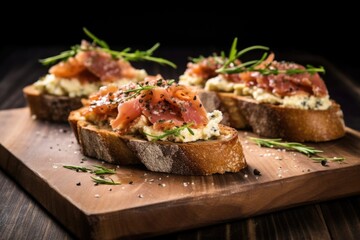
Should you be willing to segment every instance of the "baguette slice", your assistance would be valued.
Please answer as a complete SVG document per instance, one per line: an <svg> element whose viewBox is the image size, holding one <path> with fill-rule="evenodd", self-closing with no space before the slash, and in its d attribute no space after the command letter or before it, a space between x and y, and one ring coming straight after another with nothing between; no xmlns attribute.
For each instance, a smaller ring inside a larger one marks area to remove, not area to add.
<svg viewBox="0 0 360 240"><path fill-rule="evenodd" d="M23 88L23 93L28 103L30 109L31 115L35 115L37 119L53 121L54 122L67 122L70 111L77 109L82 107L81 98L79 97L56 96L42 93L35 88L34 85L30 85Z"/></svg>
<svg viewBox="0 0 360 240"><path fill-rule="evenodd" d="M343 114L339 104L333 101L331 107L326 110L308 110L286 107L270 104L259 103L255 100L249 97L238 96L232 93L218 93L218 96L230 117L229 121L231 127L241 129L250 127L254 132L263 137L274 138L281 138L288 141L305 142L322 142L337 139L345 135L345 126L343 118Z"/></svg>
<svg viewBox="0 0 360 240"><path fill-rule="evenodd" d="M222 125L220 127L221 136L215 140L200 141L189 143L177 143L161 141L151 142L136 136L128 135L118 135L109 128L99 127L88 122L80 115L81 109L70 112L69 122L82 149L84 155L106 161L107 162L120 165L142 163L151 171L170 173L185 175L208 175L218 173L222 174L226 172L237 172L246 167L246 162L238 136L238 132L235 129Z"/></svg>

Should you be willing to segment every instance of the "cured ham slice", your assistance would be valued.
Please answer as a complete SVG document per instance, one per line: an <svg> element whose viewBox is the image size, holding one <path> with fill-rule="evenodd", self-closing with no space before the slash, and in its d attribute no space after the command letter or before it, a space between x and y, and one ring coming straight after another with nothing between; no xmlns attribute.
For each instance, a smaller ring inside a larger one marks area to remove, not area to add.
<svg viewBox="0 0 360 240"><path fill-rule="evenodd" d="M113 116L114 110L117 110L116 118L110 122L112 128L122 132L130 131L129 128L134 121L143 115L147 118L148 122L154 125L154 129L163 130L170 129L176 126L181 126L185 124L191 123L193 128L201 128L207 125L208 120L206 111L196 94L191 88L173 83L160 79L157 80L151 79L137 85L133 83L119 88L112 86L103 87L98 93L90 97L90 110L89 114L94 113L104 119L106 115Z"/></svg>
<svg viewBox="0 0 360 240"><path fill-rule="evenodd" d="M91 82L95 81L112 82L124 78L131 79L136 77L136 69L132 67L130 63L124 60L120 59L115 59L108 53L103 50L96 48L89 48L89 44L85 42L86 43L82 43L82 49L90 49L78 52L74 57L71 57L65 61L62 61L55 65L50 68L49 72L54 75L58 77L67 78L79 78L83 83L87 79Z"/></svg>

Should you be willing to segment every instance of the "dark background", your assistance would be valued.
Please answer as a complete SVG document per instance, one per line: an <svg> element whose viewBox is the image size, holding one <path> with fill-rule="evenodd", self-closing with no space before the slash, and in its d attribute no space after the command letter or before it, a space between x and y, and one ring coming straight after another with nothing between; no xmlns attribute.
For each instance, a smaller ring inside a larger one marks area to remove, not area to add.
<svg viewBox="0 0 360 240"><path fill-rule="evenodd" d="M3 7L0 18L1 30L1 52L7 51L14 47L48 46L59 45L66 47L79 43L84 36L81 27L86 27L113 46L140 48L148 48L157 42L161 42L161 48L167 49L178 48L185 48L194 50L194 54L198 53L197 49L213 51L228 50L234 37L239 37L239 48L257 44L269 46L276 53L298 51L322 56L337 64L353 67L358 65L360 39L358 32L360 19L356 7L345 3L339 2L316 6L312 3L287 1L287 4L276 6L272 4L238 2L232 3L225 1L207 2L205 7L211 7L211 11L203 9L194 9L195 2L177 1L172 1L157 8L153 6L146 6L139 2L96 1L92 3L86 2L81 6L74 6L75 2L69 3L61 1L38 6L21 4L16 2L10 7Z"/></svg>

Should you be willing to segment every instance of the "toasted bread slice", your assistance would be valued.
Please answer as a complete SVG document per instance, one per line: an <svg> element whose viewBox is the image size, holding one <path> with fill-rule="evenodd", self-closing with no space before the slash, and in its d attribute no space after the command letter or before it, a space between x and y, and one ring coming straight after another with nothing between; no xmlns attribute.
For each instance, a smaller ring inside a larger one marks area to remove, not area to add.
<svg viewBox="0 0 360 240"><path fill-rule="evenodd" d="M326 110L307 110L287 107L271 104L259 103L255 100L249 97L238 96L232 93L217 93L219 98L230 117L229 121L231 127L241 129L250 127L254 132L263 137L274 138L281 138L289 141L304 142L308 141L313 142L322 142L337 139L345 135L345 127L342 110L338 104L333 101L331 107ZM202 101L206 101L207 98L203 98ZM212 95L214 93L208 93ZM204 94L199 96L204 96Z"/></svg>
<svg viewBox="0 0 360 240"><path fill-rule="evenodd" d="M54 122L67 122L70 111L77 109L82 107L81 98L79 97L56 96L42 93L35 88L34 85L29 85L24 88L23 91L25 97L28 103L29 108L32 115L36 116L37 119L53 121Z"/></svg>
<svg viewBox="0 0 360 240"><path fill-rule="evenodd" d="M80 113L81 109L70 112L68 120L77 140L80 145L82 149L83 154L87 156L96 158L114 164L125 165L132 164L136 164L140 163L135 154L128 148L127 143L127 137L120 138L118 134L117 134L109 128L103 127L101 128L95 125L88 122L84 118Z"/></svg>
<svg viewBox="0 0 360 240"><path fill-rule="evenodd" d="M222 125L220 127L221 136L215 140L199 141L188 143L177 143L161 141L152 142L142 139L141 137L129 135L118 135L109 128L103 127L99 127L86 121L79 112L82 110L71 111L69 118L69 122L85 155L99 159L110 163L123 165L127 164L142 163L151 171L171 173L186 175L208 175L218 173L222 174L226 172L237 172L246 167L246 162L238 136L238 132L235 129Z"/></svg>

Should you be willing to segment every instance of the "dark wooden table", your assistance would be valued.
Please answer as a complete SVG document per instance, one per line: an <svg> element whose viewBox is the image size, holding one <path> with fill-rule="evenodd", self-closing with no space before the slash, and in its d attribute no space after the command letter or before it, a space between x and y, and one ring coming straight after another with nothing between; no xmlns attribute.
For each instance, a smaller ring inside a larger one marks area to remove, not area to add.
<svg viewBox="0 0 360 240"><path fill-rule="evenodd" d="M206 227L184 231L156 237L155 239L360 239L360 196L358 195L293 208L267 214ZM0 168L0 239L74 239L75 237L69 232L37 202ZM0 110L27 106L22 93L23 87L34 82L41 76L46 73L47 69L39 64L37 59L53 55L64 49L60 47L50 48L0 48ZM347 126L360 131L360 84L352 79L359 76L359 70L346 65L336 65L321 57L298 53L292 54L278 54L284 59L324 66L327 70L325 78L331 97L340 103L343 109ZM164 49L159 54L178 63L179 68L174 70L154 65L147 66L150 73L162 72L165 78L175 78L184 71L187 56L197 56L202 50L177 49L177 50Z"/></svg>

